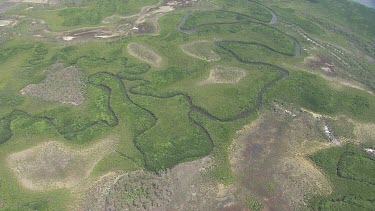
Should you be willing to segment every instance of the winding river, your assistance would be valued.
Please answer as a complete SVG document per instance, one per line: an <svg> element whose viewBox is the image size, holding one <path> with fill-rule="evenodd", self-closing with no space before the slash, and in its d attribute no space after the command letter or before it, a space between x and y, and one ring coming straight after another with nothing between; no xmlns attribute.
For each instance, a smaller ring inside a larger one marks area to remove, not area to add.
<svg viewBox="0 0 375 211"><path fill-rule="evenodd" d="M270 47L260 43L252 42L248 42L228 40L222 40L215 42L215 45L231 54L233 58L239 62L249 64L255 65L259 65L271 67L279 71L280 75L275 79L265 84L258 93L255 109L253 108L249 108L231 118L224 119L215 116L200 108L194 104L190 96L186 95L186 97L190 105L192 111L200 113L210 119L223 122L230 122L238 120L244 118L257 111L261 107L264 93L271 87L289 75L289 72L285 69L273 64L268 63L259 61L260 62L249 62L242 59L234 52L230 49L223 46L222 44L227 43L235 43L253 45L257 45L268 49L276 53L288 56L293 56L297 57L301 55L301 46L299 42L293 37L280 30L268 25L277 23L278 18L276 13L275 13L269 8L259 3L256 3L267 9L272 15L272 20L266 24L260 20L252 17L250 17L256 21L242 21L226 23L211 23L198 25L189 29L182 29L186 21L194 12L190 12L183 16L180 21L176 26L177 30L182 33L189 34L193 34L198 30L207 26L218 25L250 24L259 24L277 31L282 33L295 43L295 51L294 55L290 55L286 53L278 51ZM224 11L226 12L238 14L249 17L248 15L229 11Z"/></svg>
<svg viewBox="0 0 375 211"><path fill-rule="evenodd" d="M142 106L133 100L129 95L130 94L146 96L164 99L180 96L186 99L189 105L188 119L196 125L197 125L206 136L211 146L210 152L213 150L214 144L212 137L206 128L192 116L193 112L197 112L210 119L215 121L226 122L232 122L246 117L258 111L262 104L264 93L271 87L289 75L289 72L285 69L276 65L260 61L258 62L249 62L242 59L234 52L230 49L225 47L223 44L228 43L235 43L260 46L268 49L276 53L288 56L301 56L301 47L298 41L291 36L269 25L277 23L277 15L270 8L263 6L272 13L272 21L265 23L258 19L252 18L256 21L246 21L227 23L214 23L198 25L190 29L182 29L182 28L186 21L194 12L190 12L182 17L176 27L181 33L192 34L201 28L212 25L216 25L255 24L259 24L276 30L282 33L294 42L296 47L294 55L279 51L261 43L253 42L247 42L232 40L222 40L215 42L215 45L229 53L236 61L243 63L270 67L278 71L281 74L276 78L268 82L262 87L258 93L255 108L249 107L242 112L230 118L221 118L211 114L209 112L195 104L190 96L186 93L154 94L145 93L137 91L137 87L144 86L151 83L151 82L141 78L124 77L116 74L105 72L100 72L90 76L89 79L93 77L109 77L119 82L125 99L137 107L150 115L153 119L150 127L141 131L134 137L133 141L135 146L142 154L145 159L145 153L137 143L138 139L141 135L155 126L158 120L157 116L151 111ZM105 120L100 120L93 122L82 130L82 131L88 128L103 123L110 126L114 126L118 125L118 119L110 104L110 100L112 95L112 88L106 84L101 83L97 84L90 80L88 81L93 85L99 87L106 91L108 94L108 111L113 115L114 121L110 122ZM8 121L8 135L1 141L3 143L9 140L13 135L13 131L10 126L12 119L18 115L25 115L31 118L36 118L46 120L55 126L55 121L53 118L37 116L33 116L23 111L13 111L12 113L0 120ZM127 87L123 81L123 80L134 81L141 81L138 85ZM150 170L155 170L145 162L145 167ZM118 151L119 154L136 162L136 161ZM63 135L69 135L63 133L59 131ZM81 131L73 131L76 133ZM246 16L248 15L242 14L240 14Z"/></svg>

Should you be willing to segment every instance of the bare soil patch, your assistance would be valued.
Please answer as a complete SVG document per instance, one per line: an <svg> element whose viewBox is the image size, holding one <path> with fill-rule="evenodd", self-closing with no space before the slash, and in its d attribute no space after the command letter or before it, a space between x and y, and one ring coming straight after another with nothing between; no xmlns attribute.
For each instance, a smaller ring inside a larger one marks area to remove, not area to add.
<svg viewBox="0 0 375 211"><path fill-rule="evenodd" d="M60 63L51 68L50 73L45 80L38 84L33 84L29 85L21 90L21 93L25 95L25 94L42 99L53 102L57 102L74 105L81 105L84 101L84 90L85 84L83 80L83 76L81 72L76 68L72 66L65 68Z"/></svg>
<svg viewBox="0 0 375 211"><path fill-rule="evenodd" d="M130 55L131 55L145 62L146 62L155 67L160 67L162 62L162 57L159 55L149 47L139 43L130 43L127 48Z"/></svg>
<svg viewBox="0 0 375 211"><path fill-rule="evenodd" d="M212 42L204 40L199 40L201 41L197 41L190 43L182 45L181 46L182 51L191 56L199 59L209 61L209 62L216 61L220 60L220 56L213 51L212 49L214 45Z"/></svg>
<svg viewBox="0 0 375 211"><path fill-rule="evenodd" d="M215 83L222 83L226 84L231 83L237 83L243 78L246 76L246 71L237 67L236 67L216 66L215 68L210 71L210 74L207 80L201 82L200 84L203 85Z"/></svg>
<svg viewBox="0 0 375 211"><path fill-rule="evenodd" d="M336 75L335 70L336 66L331 59L328 58L322 55L317 55L319 56L315 56L307 57L304 59L304 61L311 69L320 71L329 76L333 76Z"/></svg>
<svg viewBox="0 0 375 211"><path fill-rule="evenodd" d="M264 114L260 118L237 133L237 137L233 142L231 158L231 163L233 170L238 177L239 183L239 191L245 193L253 193L256 198L264 205L265 210L301 210L305 204L306 200L314 194L320 194L325 195L331 193L331 187L329 181L311 161L306 156L321 149L333 146L325 141L320 130L317 126L319 121L310 114L296 110L285 110L280 107L271 112Z"/></svg>
<svg viewBox="0 0 375 211"><path fill-rule="evenodd" d="M57 141L49 141L27 150L11 154L7 159L9 166L14 172L20 182L25 188L36 191L43 191L62 188L71 188L80 182L84 178L88 177L95 165L105 156L114 151L115 141L111 139L106 139L92 146L82 150L74 150Z"/></svg>

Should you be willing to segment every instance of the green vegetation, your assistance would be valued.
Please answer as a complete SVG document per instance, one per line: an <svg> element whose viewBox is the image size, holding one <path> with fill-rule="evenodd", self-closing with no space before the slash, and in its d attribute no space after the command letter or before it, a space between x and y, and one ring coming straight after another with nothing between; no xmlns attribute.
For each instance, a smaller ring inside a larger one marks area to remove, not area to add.
<svg viewBox="0 0 375 211"><path fill-rule="evenodd" d="M358 120L371 122L375 121L375 113L373 111L375 107L375 100L372 95L353 88L342 88L342 90L337 90L331 87L330 84L318 76L312 74L301 72L291 73L291 76L274 86L266 95L269 100L277 98L283 100L283 101L297 104L312 111L329 115L345 115Z"/></svg>
<svg viewBox="0 0 375 211"><path fill-rule="evenodd" d="M281 21L298 26L308 34L323 40L335 40L327 26L300 11L306 12L306 5L312 6L312 10L321 15L332 4L333 0L299 1L292 7L285 1L267 1L267 8L258 3L245 0L226 1L215 0L215 10L201 10L192 13L178 31L175 27L188 10L178 10L174 13L160 18L160 34L156 36L137 35L107 40L85 40L70 45L49 38L57 34L51 33L47 39L28 37L36 33L29 19L22 20L20 24L9 30L14 36L0 45L0 209L19 210L66 210L73 196L68 189L35 193L22 187L8 167L7 158L10 154L28 149L49 140L57 140L78 148L108 138L118 139L119 143L115 150L96 165L89 179L93 180L109 172L127 172L137 170L144 170L156 173L173 167L181 163L212 155L213 163L206 175L210 180L228 185L237 180L232 171L228 149L237 131L257 117L263 107L268 108L276 100L298 108L302 107L321 114L343 117L330 123L336 136L354 139L354 127L346 118L373 124L375 120L375 99L372 95L360 90L332 84L316 74L308 73L303 65L303 59L314 46L299 34L282 24L269 24L272 17L269 8L276 12ZM326 210L365 209L374 207L374 167L374 159L357 148L350 145L343 147L333 148L314 154L311 158L328 176L334 187L334 192L328 197L315 196L310 203L311 208ZM26 15L46 20L51 31L59 31L99 25L104 18L113 15L127 16L136 13L143 6L158 3L154 0L116 0L74 1L66 0L61 4L68 7L50 6L36 6L33 10L21 12ZM31 84L40 84L50 78L51 70L56 64L59 69L76 68L81 84L71 88L72 83L63 83L63 80L74 80L62 73L58 78L42 85L43 91L79 89L85 99L76 106L59 103L60 100L24 95L19 91ZM323 16L323 20L340 16L338 23L348 28L362 30L355 43L364 46L373 31L372 24L357 17L366 9L357 7L347 19L343 17L349 8L338 3L342 10ZM124 207L131 207L133 202L152 194L157 194L164 189L147 184L147 189L133 189L122 196L123 186L119 187L119 192L112 196L117 201L124 196L128 197ZM364 62L363 71L355 71L353 78L359 81L371 81L372 66ZM128 50L129 43L137 43L154 49L158 56L145 54L149 50L133 46L140 56L135 58ZM250 209L261 210L264 206L254 198L249 198L246 205ZM212 80L212 70L223 66L220 80ZM271 180L267 185L267 191L271 192L278 187ZM299 56L298 41L308 49ZM180 46L191 47L186 54ZM373 17L367 10L363 17ZM338 67L342 67L338 60L334 60ZM350 60L361 65L360 60ZM370 46L366 52L372 55Z"/></svg>
<svg viewBox="0 0 375 211"><path fill-rule="evenodd" d="M149 71L150 70L150 66L146 64L137 64L125 68L118 73L119 77L123 78L126 77L127 74L136 75L145 73Z"/></svg>
<svg viewBox="0 0 375 211"><path fill-rule="evenodd" d="M171 182L172 178L171 178L170 174L162 172L158 175L148 173L148 172L137 171L131 173L127 175L122 176L116 183L113 191L108 195L107 199L108 205L124 210L149 209L156 204L163 204L168 202L171 198L171 193L173 189Z"/></svg>
<svg viewBox="0 0 375 211"><path fill-rule="evenodd" d="M339 20L334 20L343 26L347 26L353 30L361 34L368 36L372 36L375 32L373 19L375 18L375 13L374 15L373 9L368 8L351 1L345 1L323 0L319 0L315 1L313 0L309 0L310 3L309 6L312 6L313 10L319 11L319 13L324 13L327 18L339 18Z"/></svg>
<svg viewBox="0 0 375 211"><path fill-rule="evenodd" d="M324 27L331 27L335 26L337 30L344 27L354 31L358 34L368 36L374 35L374 24L371 20L375 18L373 11L374 10L358 4L353 1L318 0L305 0L303 1L295 2L292 4L278 4L273 7L276 12L280 15L281 19L291 23L293 23L305 29L310 33L316 33L321 32L317 23ZM301 15L300 8L309 7L309 11L305 11L305 15Z"/></svg>
<svg viewBox="0 0 375 211"><path fill-rule="evenodd" d="M288 25L289 33L298 33L302 30L311 38L324 46L317 51L327 53L329 57L334 60L335 65L341 67L337 71L338 75L343 76L347 79L358 81L366 85L373 91L375 86L374 83L374 75L375 65L367 58L375 58L375 52L373 37L374 33L374 22L370 21L375 18L373 10L349 0L342 1L330 0L306 0L302 1L293 1L293 3L288 2L272 1L269 2L273 9L279 16L279 20ZM313 44L306 39L300 39L299 41L304 43L307 48ZM347 52L343 51L338 54L336 53L344 48ZM350 53L356 51L362 55ZM340 60L336 56L341 58Z"/></svg>
<svg viewBox="0 0 375 211"><path fill-rule="evenodd" d="M182 28L185 29L189 29L198 26L203 25L207 25L215 23L225 23L240 22L244 22L253 20L251 16L245 15L240 13L228 11L224 11L218 10L220 11L208 11L194 12L185 23Z"/></svg>
<svg viewBox="0 0 375 211"><path fill-rule="evenodd" d="M373 171L369 171L369 169L374 169L375 165L374 159L370 157L366 156L359 156L353 153L347 153L349 154L344 154L339 161L338 166L338 175L344 178L361 182L368 183L374 185L375 185L375 180L374 173Z"/></svg>
<svg viewBox="0 0 375 211"><path fill-rule="evenodd" d="M257 211L263 210L264 209L263 205L259 201L252 197L249 197L247 204L247 207L252 210Z"/></svg>
<svg viewBox="0 0 375 211"><path fill-rule="evenodd" d="M332 194L326 197L316 197L312 199L310 205L312 209L317 210L371 210L375 203L374 195L373 194L375 190L374 175L373 168L374 170L375 161L373 157L365 152L357 146L347 145L347 146L332 148L319 152L311 156L311 158L326 174L331 181L334 190Z"/></svg>
<svg viewBox="0 0 375 211"><path fill-rule="evenodd" d="M229 49L238 55L240 59L247 62L266 61L281 61L287 59L288 59L288 57L294 56L295 50L294 51L293 45L286 45L284 49L288 49L285 51L278 52L279 49L275 50L266 46L253 42L245 42L241 43L235 42L224 42L220 45L227 49ZM289 44L291 43L286 43Z"/></svg>
<svg viewBox="0 0 375 211"><path fill-rule="evenodd" d="M289 55L294 55L295 51L294 42L286 34L286 33L268 25L257 21L253 22L250 17L244 16L245 20L237 21L238 17L242 17L240 14L222 11L218 11L220 15L210 14L210 12L198 12L192 14L192 18L187 19L186 23L181 28L185 30L189 30L193 29L196 30L199 38L203 37L207 34L216 34L216 36L220 35L221 39L228 40L236 40L236 42L249 42L249 44L258 44L258 46L265 46L271 48L277 52ZM222 17L226 17L227 13L231 18L223 20Z"/></svg>
<svg viewBox="0 0 375 211"><path fill-rule="evenodd" d="M55 31L59 31L88 26L98 25L103 19L112 15L127 16L134 14L140 11L141 7L159 3L157 0L99 0L91 1L85 0L78 4L74 2L71 3L67 2L66 5L70 7L60 9L52 8L49 10L45 10L45 8L38 8L34 11L28 11L24 13L37 18L43 19L48 21L48 24L51 30Z"/></svg>
<svg viewBox="0 0 375 211"><path fill-rule="evenodd" d="M146 109L150 109L158 119L157 123L154 127L137 137L136 141L141 151L145 152L145 162L147 168L154 171L158 171L167 168L169 168L181 162L186 161L209 154L212 146L205 133L189 116L189 107L184 97L179 96L168 99L152 99L141 97L134 98L135 102L139 101L140 105L144 105ZM164 107L170 108L165 111Z"/></svg>
<svg viewBox="0 0 375 211"><path fill-rule="evenodd" d="M270 12L263 6L256 2L258 1L241 0L231 1L229 2L224 0L219 0L220 4L222 4L223 10L225 10L244 14L250 16L256 20L267 23L271 21L272 16Z"/></svg>
<svg viewBox="0 0 375 211"><path fill-rule="evenodd" d="M188 83L182 82L178 85L188 92L195 104L211 114L221 119L231 119L238 114L247 110L256 108L257 94L266 83L278 77L281 74L274 68L263 66L250 66L246 66L246 76L236 83L222 84L218 83L218 84L207 82L207 84L199 85L208 78L208 74L206 74L198 80L196 80L196 85L191 87L191 82Z"/></svg>

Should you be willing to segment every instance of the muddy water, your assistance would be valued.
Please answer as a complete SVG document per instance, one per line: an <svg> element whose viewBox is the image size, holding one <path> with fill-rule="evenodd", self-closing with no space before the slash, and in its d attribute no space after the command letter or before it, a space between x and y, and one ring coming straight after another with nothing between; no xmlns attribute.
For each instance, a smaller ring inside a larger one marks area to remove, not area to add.
<svg viewBox="0 0 375 211"><path fill-rule="evenodd" d="M185 23L188 17L194 13L195 12L190 12L188 13L182 17L182 18L179 23L178 23L176 27L178 31L179 31L186 34L191 34L195 32L197 30L193 28L194 29L185 30L181 28Z"/></svg>

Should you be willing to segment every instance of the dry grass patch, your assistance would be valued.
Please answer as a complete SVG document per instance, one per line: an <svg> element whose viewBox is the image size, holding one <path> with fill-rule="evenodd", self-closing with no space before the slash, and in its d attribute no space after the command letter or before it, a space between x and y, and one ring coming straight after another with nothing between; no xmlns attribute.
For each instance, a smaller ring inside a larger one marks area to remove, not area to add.
<svg viewBox="0 0 375 211"><path fill-rule="evenodd" d="M308 113L297 110L286 110L281 106L273 111L262 115L260 118L239 132L233 143L231 157L231 163L233 170L239 178L240 184L240 189L253 193L258 200L262 202L266 210L302 210L306 204L306 199L314 194L327 195L332 192L331 186L329 181L325 176L307 157L309 155L326 148L333 146L324 139L319 128L320 120Z"/></svg>
<svg viewBox="0 0 375 211"><path fill-rule="evenodd" d="M282 194L285 196L298 196L296 197L288 197L288 203L294 207L298 207L302 205L306 205L304 198L306 193L311 194L319 194L327 195L333 192L332 190L330 182L320 170L308 159L303 156L295 156L291 157L286 157L281 159L278 163L277 167L278 175L276 178L276 184L279 186L289 187L284 189Z"/></svg>
<svg viewBox="0 0 375 211"><path fill-rule="evenodd" d="M84 99L84 90L85 84L81 72L76 68L71 66L71 67L64 68L62 64L58 64L51 68L50 73L44 81L38 84L33 84L29 85L21 90L21 93L53 102L58 102L67 104L78 105L83 103Z"/></svg>
<svg viewBox="0 0 375 211"><path fill-rule="evenodd" d="M92 185L85 189L84 193L80 196L77 204L72 210L135 210L149 209L155 207L157 207L169 202L172 194L172 181L170 172L157 175L150 172L140 171L136 171L128 173L111 172L103 176L93 183Z"/></svg>
<svg viewBox="0 0 375 211"><path fill-rule="evenodd" d="M141 171L135 171L121 176L111 188L106 198L105 210L131 210L148 209L158 207L171 201L171 198L173 190L172 177L169 171L158 175L147 172Z"/></svg>
<svg viewBox="0 0 375 211"><path fill-rule="evenodd" d="M212 48L214 47L213 43L209 41L201 40L202 41L197 41L190 43L182 45L181 46L182 51L191 56L199 59L209 61L209 62L216 61L220 60L220 56L213 51Z"/></svg>
<svg viewBox="0 0 375 211"><path fill-rule="evenodd" d="M354 134L356 138L357 141L361 143L371 143L375 144L375 124L369 123L362 123L351 120L351 121L354 125Z"/></svg>
<svg viewBox="0 0 375 211"><path fill-rule="evenodd" d="M159 55L149 47L142 44L136 43L130 43L128 46L128 50L129 54L145 62L146 62L155 67L160 67L162 62L162 57Z"/></svg>
<svg viewBox="0 0 375 211"><path fill-rule="evenodd" d="M196 210L199 208L217 205L219 200L223 200L224 191L215 185L207 185L207 183L199 184L199 179L204 171L212 165L211 159L207 157L196 161L180 164L170 170L156 174L144 171L136 171L127 173L111 172L103 176L95 182L88 182L91 184L79 198L79 201L73 210ZM218 195L219 189L222 190ZM220 197L218 201L216 197ZM213 210L208 208L206 210ZM211 198L207 194L209 193Z"/></svg>
<svg viewBox="0 0 375 211"><path fill-rule="evenodd" d="M114 151L115 141L111 139L106 139L92 146L82 150L74 150L57 141L49 141L27 150L11 154L7 160L10 168L13 170L21 184L28 189L38 191L42 191L63 188L70 188L76 185L84 178L88 177L95 165L105 156Z"/></svg>
<svg viewBox="0 0 375 211"><path fill-rule="evenodd" d="M70 210L74 210L78 211L83 210L105 210L106 204L106 197L114 184L116 184L119 178L125 174L118 172L110 172L106 174L95 180L93 179L89 179L82 184L74 188L73 192L76 196L77 201L74 201Z"/></svg>
<svg viewBox="0 0 375 211"><path fill-rule="evenodd" d="M226 84L233 83L237 83L243 78L246 76L246 71L237 67L216 66L215 68L210 71L210 74L207 80L201 82L200 84L203 85L215 83L222 83Z"/></svg>

